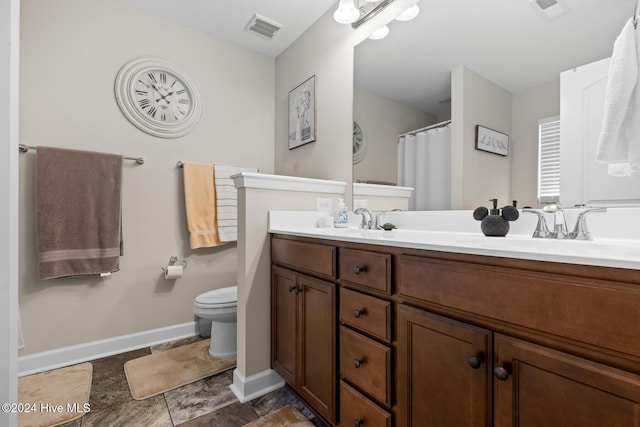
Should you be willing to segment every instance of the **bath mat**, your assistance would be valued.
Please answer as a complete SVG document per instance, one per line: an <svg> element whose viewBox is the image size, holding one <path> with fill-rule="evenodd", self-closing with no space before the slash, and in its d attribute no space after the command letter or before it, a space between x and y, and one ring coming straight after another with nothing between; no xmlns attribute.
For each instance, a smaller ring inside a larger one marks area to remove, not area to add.
<svg viewBox="0 0 640 427"><path fill-rule="evenodd" d="M124 369L133 399L142 400L199 380L232 368L236 366L236 357L219 359L211 357L208 353L210 339L194 343L145 356L125 362Z"/></svg>
<svg viewBox="0 0 640 427"><path fill-rule="evenodd" d="M18 378L18 400L22 410L18 412L18 427L50 427L59 425L79 418L90 410L89 401L93 367L91 363L80 364Z"/></svg>
<svg viewBox="0 0 640 427"><path fill-rule="evenodd" d="M247 424L243 427L314 427L314 424L309 421L304 415L295 408L291 406L286 406L276 411Z"/></svg>

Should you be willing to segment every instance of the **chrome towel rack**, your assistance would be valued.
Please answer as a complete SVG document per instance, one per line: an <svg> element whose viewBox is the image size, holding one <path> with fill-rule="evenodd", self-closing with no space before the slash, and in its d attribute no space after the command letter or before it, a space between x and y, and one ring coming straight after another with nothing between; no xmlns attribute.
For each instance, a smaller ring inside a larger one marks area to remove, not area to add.
<svg viewBox="0 0 640 427"><path fill-rule="evenodd" d="M37 150L37 147L27 145L23 144L19 144L18 146L19 150L21 153L25 153L29 151L30 150ZM145 159L142 157L130 157L124 156L124 159L128 160L132 160L141 165L145 163Z"/></svg>

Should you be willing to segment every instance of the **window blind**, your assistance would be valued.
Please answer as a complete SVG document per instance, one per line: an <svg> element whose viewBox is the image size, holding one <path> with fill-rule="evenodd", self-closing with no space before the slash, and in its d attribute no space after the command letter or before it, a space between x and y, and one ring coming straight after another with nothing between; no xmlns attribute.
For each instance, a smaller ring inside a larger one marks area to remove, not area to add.
<svg viewBox="0 0 640 427"><path fill-rule="evenodd" d="M539 142L538 165L538 201L542 203L558 201L560 194L560 116L555 116L539 120Z"/></svg>

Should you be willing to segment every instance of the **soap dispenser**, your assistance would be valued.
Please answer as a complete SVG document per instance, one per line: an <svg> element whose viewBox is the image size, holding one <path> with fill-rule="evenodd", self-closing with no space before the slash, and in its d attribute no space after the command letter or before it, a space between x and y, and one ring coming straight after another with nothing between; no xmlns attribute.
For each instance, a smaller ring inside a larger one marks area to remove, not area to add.
<svg viewBox="0 0 640 427"><path fill-rule="evenodd" d="M497 208L498 199L490 199L493 205L489 211L486 207L479 207L474 210L473 215L474 219L481 221L481 231L487 236L494 236L501 237L506 236L510 228L509 221L514 221L519 217L519 213L515 207L511 206L506 206L501 209Z"/></svg>
<svg viewBox="0 0 640 427"><path fill-rule="evenodd" d="M339 228L348 228L348 213L343 198L338 198L337 208L334 214L334 227Z"/></svg>

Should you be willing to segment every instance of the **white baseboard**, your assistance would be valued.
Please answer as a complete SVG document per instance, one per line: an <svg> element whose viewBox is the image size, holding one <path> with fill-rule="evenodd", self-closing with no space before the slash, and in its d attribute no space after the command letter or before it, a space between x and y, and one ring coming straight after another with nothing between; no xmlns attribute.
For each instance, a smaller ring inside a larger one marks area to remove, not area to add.
<svg viewBox="0 0 640 427"><path fill-rule="evenodd" d="M233 384L229 387L241 403L244 403L259 397L284 386L285 382L274 370L268 369L246 377L239 372L236 368L233 373Z"/></svg>
<svg viewBox="0 0 640 427"><path fill-rule="evenodd" d="M191 337L198 334L198 321L195 321L137 333L99 340L19 357L18 362L18 376L23 376L71 365L96 359L174 340Z"/></svg>

